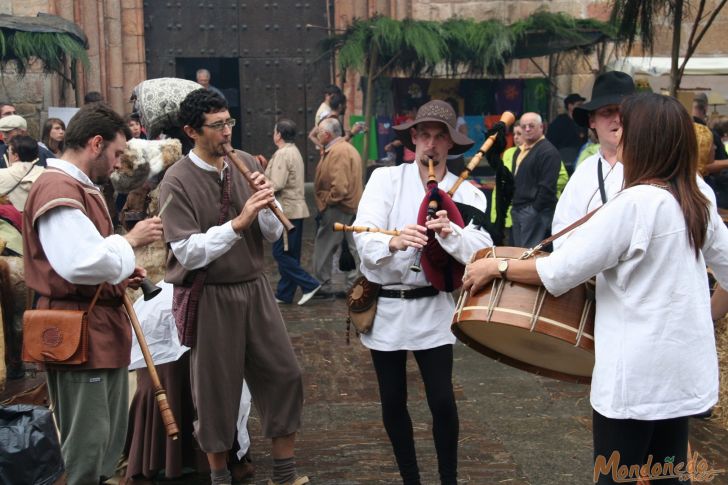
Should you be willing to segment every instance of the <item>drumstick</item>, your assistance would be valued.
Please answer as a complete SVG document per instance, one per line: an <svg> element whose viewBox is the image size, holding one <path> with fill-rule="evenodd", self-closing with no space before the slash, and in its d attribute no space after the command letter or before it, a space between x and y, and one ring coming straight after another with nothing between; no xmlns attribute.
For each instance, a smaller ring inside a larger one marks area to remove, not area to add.
<svg viewBox="0 0 728 485"><path fill-rule="evenodd" d="M140 287L142 290L144 296L144 300L147 301L153 298L159 294L163 290L157 286L153 283L146 277L142 280ZM171 192L169 196L162 206L157 215L157 217L161 218L163 212L166 210L173 198L173 194Z"/></svg>
<svg viewBox="0 0 728 485"><path fill-rule="evenodd" d="M360 233L365 232L380 233L388 235L396 236L400 236L400 231L396 230L397 229L391 230L381 229L376 227L358 226L351 226L340 223L336 222L338 223L334 223L333 231L350 232L355 232Z"/></svg>
<svg viewBox="0 0 728 485"><path fill-rule="evenodd" d="M169 196L160 209L157 215L157 217L161 217L164 211L166 210L173 198L173 193L169 193L171 194Z"/></svg>
<svg viewBox="0 0 728 485"><path fill-rule="evenodd" d="M457 181L447 193L452 197L463 181L465 181L470 175L470 174L478 165L487 151L494 145L497 134L493 134L487 138L477 153L473 157L470 162L461 173ZM515 115L509 111L505 111L499 120L504 123L509 128L515 121Z"/></svg>

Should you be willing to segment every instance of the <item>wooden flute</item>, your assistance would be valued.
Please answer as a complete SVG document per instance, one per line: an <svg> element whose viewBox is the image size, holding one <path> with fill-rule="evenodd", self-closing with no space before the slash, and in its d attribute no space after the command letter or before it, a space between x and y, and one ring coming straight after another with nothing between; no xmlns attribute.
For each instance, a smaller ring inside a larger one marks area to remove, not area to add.
<svg viewBox="0 0 728 485"><path fill-rule="evenodd" d="M129 295L123 294L123 303L128 315L142 352L153 385L154 393L161 414L162 420L166 430L167 436L176 441L180 432L174 416L166 398L166 392L162 386L157 372L143 332Z"/></svg>
<svg viewBox="0 0 728 485"><path fill-rule="evenodd" d="M259 190L252 178L252 172L239 157L231 145L225 144L223 147L226 153L235 166L243 175L249 183L252 189L256 191ZM295 231L295 227L274 202L268 203L268 207L283 225L287 232Z"/></svg>
<svg viewBox="0 0 728 485"><path fill-rule="evenodd" d="M493 134L487 138L477 153L472 158L469 164L466 166L456 182L448 192L448 194L452 197L455 192L459 187L470 175L470 174L478 165L487 151L492 147L495 142L496 134ZM505 111L499 120L504 123L509 128L515 121L515 115L509 111Z"/></svg>
<svg viewBox="0 0 728 485"><path fill-rule="evenodd" d="M400 236L400 231L395 229L391 230L383 229L375 227L359 226L352 226L343 224L338 222L333 225L333 231L352 232L360 233L365 232L380 233L393 236Z"/></svg>

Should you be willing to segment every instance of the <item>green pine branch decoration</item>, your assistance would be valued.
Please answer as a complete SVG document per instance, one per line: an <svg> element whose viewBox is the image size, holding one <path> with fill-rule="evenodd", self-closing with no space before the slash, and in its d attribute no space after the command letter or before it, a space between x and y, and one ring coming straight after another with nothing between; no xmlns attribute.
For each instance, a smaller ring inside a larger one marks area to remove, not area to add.
<svg viewBox="0 0 728 485"><path fill-rule="evenodd" d="M10 63L14 61L18 76L23 77L34 60L40 60L45 73L57 73L65 77L65 70L66 62L70 61L72 72L76 69L75 64L79 61L87 67L89 62L86 50L82 44L73 36L65 33L33 32L20 31L9 29L0 29L0 66L4 68Z"/></svg>
<svg viewBox="0 0 728 485"><path fill-rule="evenodd" d="M563 13L555 13L539 10L529 17L511 25L506 25L497 20L476 21L472 19L454 18L441 22L408 19L398 20L378 15L368 19L355 19L344 32L326 39L322 44L322 50L338 52L338 67L343 71L353 69L365 75L393 74L400 73L410 76L430 74L440 65L445 65L452 73L464 71L473 74L502 75L508 62L517 56L516 48L519 42L535 34L554 39L571 41L563 50L587 50L596 32L604 34L608 38L616 38L616 29L614 25L591 19L577 19Z"/></svg>

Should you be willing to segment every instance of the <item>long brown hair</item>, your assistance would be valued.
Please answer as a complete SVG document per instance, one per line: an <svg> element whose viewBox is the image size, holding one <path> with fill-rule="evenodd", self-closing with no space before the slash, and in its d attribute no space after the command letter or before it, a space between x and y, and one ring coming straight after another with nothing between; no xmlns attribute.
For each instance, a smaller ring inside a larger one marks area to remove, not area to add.
<svg viewBox="0 0 728 485"><path fill-rule="evenodd" d="M64 144L63 139L59 142L50 138L50 133L55 124L61 125L65 132L66 128L65 123L60 118L48 118L44 124L42 129L41 138L42 143L45 144L48 149L56 155L63 153Z"/></svg>
<svg viewBox="0 0 728 485"><path fill-rule="evenodd" d="M674 98L652 93L643 93L625 99L621 106L623 132L621 140L625 188L637 185L649 180L657 180L667 183L680 206L686 223L689 243L694 248L697 257L704 243L709 216L709 201L700 191L696 183L697 169L697 142L692 120L684 107Z"/></svg>

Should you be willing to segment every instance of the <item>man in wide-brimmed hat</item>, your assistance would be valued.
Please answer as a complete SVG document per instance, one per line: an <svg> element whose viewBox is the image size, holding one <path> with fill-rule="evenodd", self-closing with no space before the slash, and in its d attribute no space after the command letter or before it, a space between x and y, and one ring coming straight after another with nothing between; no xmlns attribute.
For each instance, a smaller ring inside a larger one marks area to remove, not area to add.
<svg viewBox="0 0 728 485"><path fill-rule="evenodd" d="M420 107L414 119L394 128L399 140L416 154L415 162L375 169L365 189L357 212L356 225L401 229L398 236L370 233L355 234L355 241L361 260L361 272L369 281L383 285L379 294L373 326L369 333L360 335L362 343L371 350L372 359L378 379L384 425L392 444L396 460L404 483L421 483L414 445L412 423L407 408L407 386L405 371L408 349L413 352L423 378L433 417L433 430L441 484L455 484L457 475L458 417L452 385L453 346L455 339L449 329L454 303L451 294L438 291L424 273L410 270L420 249L427 244L428 237L435 238L445 252L461 263L467 262L475 250L492 245L490 235L473 222L462 228L451 223L447 211L441 210L430 220L422 224L416 224L420 206L426 196L428 173L427 158L436 161L435 174L440 189L447 191L458 178L446 168L447 155L465 153L474 142L456 130L456 115L452 107L444 101L433 100ZM484 194L469 183L463 183L452 198L484 214L487 204Z"/></svg>
<svg viewBox="0 0 728 485"><path fill-rule="evenodd" d="M555 210L552 226L552 233L556 233L592 210L600 206L616 194L622 188L623 176L623 166L617 158L617 148L620 142L622 129L620 114L620 104L623 99L635 93L635 85L632 78L623 72L611 71L599 75L595 80L590 101L574 108L574 120L579 125L592 130L600 144L599 151L582 162L576 169L561 195ZM563 241L558 238L554 243L556 249Z"/></svg>

